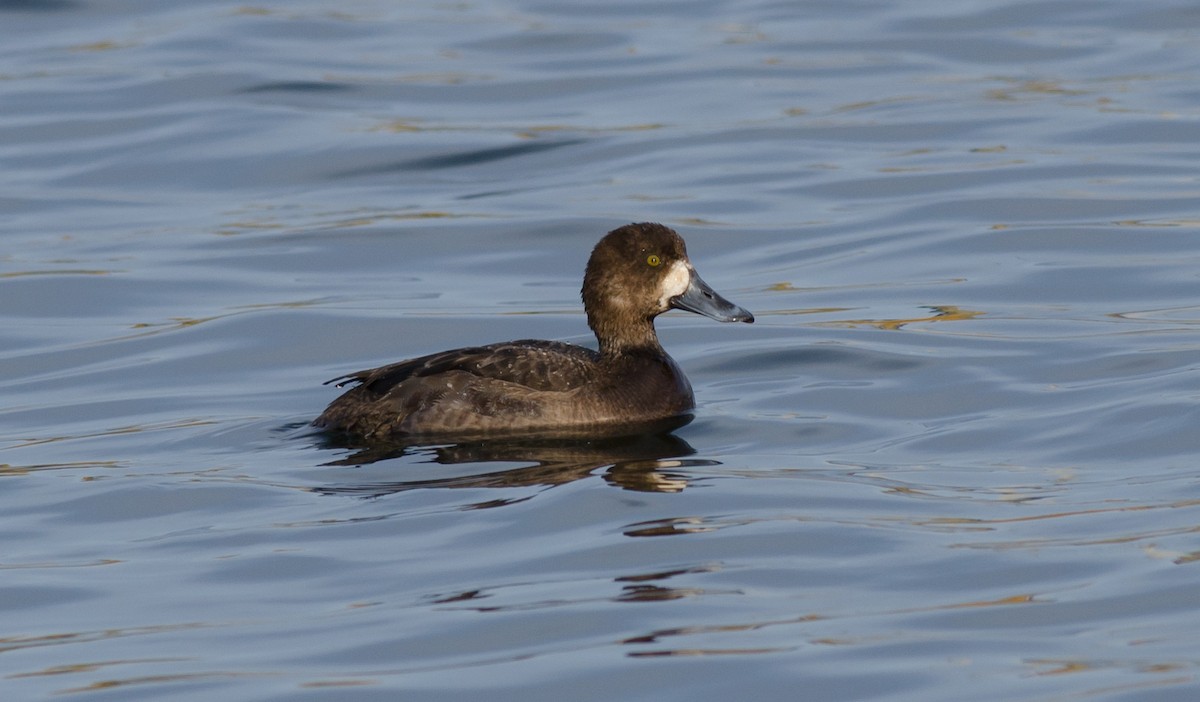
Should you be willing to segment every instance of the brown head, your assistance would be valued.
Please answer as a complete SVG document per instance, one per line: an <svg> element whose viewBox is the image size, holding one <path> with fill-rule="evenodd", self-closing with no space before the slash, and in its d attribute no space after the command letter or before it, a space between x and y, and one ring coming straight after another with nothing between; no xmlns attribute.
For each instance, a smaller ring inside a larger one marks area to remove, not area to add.
<svg viewBox="0 0 1200 702"><path fill-rule="evenodd" d="M599 340L601 353L610 353L637 347L660 347L652 323L656 316L672 308L687 310L724 322L740 321L749 323L755 321L751 313L720 296L699 277L688 258L684 240L672 229L657 223L638 223L624 226L610 232L596 245L587 264L582 291L582 296L589 324Z"/></svg>

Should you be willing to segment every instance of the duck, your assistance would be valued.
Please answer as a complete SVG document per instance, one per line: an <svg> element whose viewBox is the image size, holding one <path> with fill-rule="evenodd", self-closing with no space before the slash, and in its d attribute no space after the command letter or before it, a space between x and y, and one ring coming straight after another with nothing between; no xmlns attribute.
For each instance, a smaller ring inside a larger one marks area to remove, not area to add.
<svg viewBox="0 0 1200 702"><path fill-rule="evenodd" d="M660 344L654 323L657 316L675 308L723 322L754 322L753 314L716 293L699 275L688 257L684 240L675 230L656 222L631 223L608 232L595 246L586 265L581 293L588 326L596 336L597 350L553 340L526 339L449 350L343 375L326 382L348 390L331 402L312 425L360 445L386 442L447 441L523 435L573 436L614 435L640 427L687 424L695 407L694 393L686 375Z"/></svg>

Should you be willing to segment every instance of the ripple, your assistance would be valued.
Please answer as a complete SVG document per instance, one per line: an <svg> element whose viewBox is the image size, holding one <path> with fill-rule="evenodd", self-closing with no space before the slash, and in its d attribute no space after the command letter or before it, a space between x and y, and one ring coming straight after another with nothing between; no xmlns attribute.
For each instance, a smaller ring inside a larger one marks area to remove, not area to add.
<svg viewBox="0 0 1200 702"><path fill-rule="evenodd" d="M3 649L20 657L3 682L14 700L77 692L181 698L291 699L297 691L345 696L518 699L794 698L797 679L826 699L963 700L986 688L994 699L1190 696L1197 638L1196 591L1200 371L1196 362L1195 12L1183 3L990 2L955 8L922 3L605 3L585 7L519 0L506 6L424 3L244 7L167 3L144 8L2 1L0 152L6 251L0 258L0 384L5 392L0 527L5 532ZM510 442L361 450L324 443L306 424L331 397L320 382L345 370L454 347L533 336L591 343L578 299L579 275L600 232L647 219L678 227L705 278L760 316L737 330L678 312L659 319L660 337L694 384L695 421L636 441Z"/></svg>

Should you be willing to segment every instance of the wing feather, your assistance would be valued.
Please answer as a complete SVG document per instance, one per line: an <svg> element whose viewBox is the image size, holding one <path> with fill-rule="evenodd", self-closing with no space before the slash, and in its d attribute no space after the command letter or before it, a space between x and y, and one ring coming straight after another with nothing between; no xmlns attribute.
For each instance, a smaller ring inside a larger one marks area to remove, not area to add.
<svg viewBox="0 0 1200 702"><path fill-rule="evenodd" d="M341 387L355 382L371 394L384 395L401 383L411 378L427 377L455 371L462 371L480 378L500 380L540 391L566 391L583 384L592 378L598 354L590 349L562 342L535 340L519 340L437 353L345 375L326 382Z"/></svg>

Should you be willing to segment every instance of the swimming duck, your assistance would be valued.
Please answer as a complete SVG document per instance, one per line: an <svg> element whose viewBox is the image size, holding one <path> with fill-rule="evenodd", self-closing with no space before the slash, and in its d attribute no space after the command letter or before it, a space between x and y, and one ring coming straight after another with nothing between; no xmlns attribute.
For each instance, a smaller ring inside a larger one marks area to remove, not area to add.
<svg viewBox="0 0 1200 702"><path fill-rule="evenodd" d="M518 433L571 435L610 434L621 428L689 418L695 399L687 377L659 343L653 319L671 308L690 311L724 322L754 322L753 314L720 296L699 277L689 260L683 239L672 229L657 223L634 223L612 230L597 243L587 263L581 295L588 322L598 341L598 351L558 341L520 340L446 351L341 376L326 383L357 384L329 405L313 424L360 442L392 442L425 438L437 440L477 438Z"/></svg>

